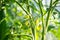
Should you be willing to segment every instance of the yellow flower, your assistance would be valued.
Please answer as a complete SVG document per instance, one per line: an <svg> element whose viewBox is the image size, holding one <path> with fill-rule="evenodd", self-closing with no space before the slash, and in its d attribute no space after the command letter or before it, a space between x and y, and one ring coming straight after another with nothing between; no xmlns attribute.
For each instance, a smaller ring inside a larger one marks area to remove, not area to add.
<svg viewBox="0 0 60 40"><path fill-rule="evenodd" d="M25 24L28 25L29 25L29 21L26 21Z"/></svg>
<svg viewBox="0 0 60 40"><path fill-rule="evenodd" d="M29 19L29 15L25 15L24 18Z"/></svg>
<svg viewBox="0 0 60 40"><path fill-rule="evenodd" d="M21 12L17 13L17 16L23 16L23 14L24 13Z"/></svg>
<svg viewBox="0 0 60 40"><path fill-rule="evenodd" d="M38 31L42 29L42 27L39 23L39 25L37 25L36 30L38 30Z"/></svg>
<svg viewBox="0 0 60 40"><path fill-rule="evenodd" d="M39 22L39 19L36 20L36 26Z"/></svg>

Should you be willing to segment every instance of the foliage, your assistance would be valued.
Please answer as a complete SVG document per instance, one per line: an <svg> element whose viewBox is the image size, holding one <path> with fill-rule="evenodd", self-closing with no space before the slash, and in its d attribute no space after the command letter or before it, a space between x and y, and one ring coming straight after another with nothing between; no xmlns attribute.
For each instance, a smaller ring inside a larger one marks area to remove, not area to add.
<svg viewBox="0 0 60 40"><path fill-rule="evenodd" d="M60 0L49 0L49 3L50 4L44 4L44 1L46 1L48 3L48 1L47 0L4 0L0 0L0 40L50 40L48 39L53 40L60 40L59 36L60 38L59 32L60 34L60 20L59 22L60 18L60 10L57 10L60 8L57 8L59 4ZM50 38L50 36L51 36L53 38ZM50 35L54 35L52 36Z"/></svg>

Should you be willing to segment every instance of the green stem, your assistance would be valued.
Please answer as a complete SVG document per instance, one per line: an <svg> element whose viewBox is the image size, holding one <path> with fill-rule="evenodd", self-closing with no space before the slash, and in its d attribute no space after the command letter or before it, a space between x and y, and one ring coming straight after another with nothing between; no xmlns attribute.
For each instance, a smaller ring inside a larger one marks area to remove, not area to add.
<svg viewBox="0 0 60 40"><path fill-rule="evenodd" d="M35 29L34 23L32 18L30 16L30 20L31 26L30 25L32 32L33 36L33 40L37 40L35 38L36 31L35 33L36 30ZM27 1L27 10L30 14L30 8L29 10L30 7Z"/></svg>
<svg viewBox="0 0 60 40"><path fill-rule="evenodd" d="M18 37L22 36L26 36L32 38L32 37L33 36L29 35L24 34L26 35L22 34L12 34L15 36L20 36Z"/></svg>
<svg viewBox="0 0 60 40"><path fill-rule="evenodd" d="M5 19L5 18L1 20L0 23L1 24Z"/></svg>
<svg viewBox="0 0 60 40"><path fill-rule="evenodd" d="M46 22L46 31L47 33L48 26L48 22L50 15L50 13L52 13L54 8L55 8L58 3L58 1L55 1L55 3L53 7L52 4L53 6L52 0L50 2L50 7L49 8L47 17Z"/></svg>
<svg viewBox="0 0 60 40"><path fill-rule="evenodd" d="M42 6L42 1L40 1L38 0L41 13L42 19L42 28L43 26L42 35L42 39L40 40L44 40L44 27L43 16L43 12L41 6L42 8L41 4Z"/></svg>
<svg viewBox="0 0 60 40"><path fill-rule="evenodd" d="M52 0L50 0L50 5L47 16L46 22L46 26L47 28L49 18L52 7Z"/></svg>
<svg viewBox="0 0 60 40"><path fill-rule="evenodd" d="M23 10L27 15L29 15L27 11L20 5L22 4L20 4L16 1L15 1Z"/></svg>
<svg viewBox="0 0 60 40"><path fill-rule="evenodd" d="M55 4L60 0L57 0L52 3Z"/></svg>
<svg viewBox="0 0 60 40"><path fill-rule="evenodd" d="M27 12L17 1L15 1L23 10L28 16L29 14L31 24L31 28L33 36L33 40L35 40L35 27L32 25L34 25L31 14L29 13L31 12Z"/></svg>
<svg viewBox="0 0 60 40"><path fill-rule="evenodd" d="M36 32L35 34L35 28L34 23L32 19L30 19L31 24L30 28L31 27L32 32L33 36L33 40L35 40L35 36Z"/></svg>

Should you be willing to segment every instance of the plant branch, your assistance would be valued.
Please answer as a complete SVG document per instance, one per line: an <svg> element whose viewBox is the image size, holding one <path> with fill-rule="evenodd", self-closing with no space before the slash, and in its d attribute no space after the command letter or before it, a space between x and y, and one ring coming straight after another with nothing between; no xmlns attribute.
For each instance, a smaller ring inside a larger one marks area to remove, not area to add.
<svg viewBox="0 0 60 40"><path fill-rule="evenodd" d="M60 0L57 0L52 3L55 4Z"/></svg>
<svg viewBox="0 0 60 40"><path fill-rule="evenodd" d="M46 28L48 24L49 15L50 17L50 12L53 11L53 10L56 6L58 2L59 1L54 1L57 3L55 3L53 7L52 5L52 0L50 1L50 5L47 17L46 24Z"/></svg>
<svg viewBox="0 0 60 40"><path fill-rule="evenodd" d="M22 4L20 4L16 1L15 1L23 10L27 15L29 15L27 11L20 5Z"/></svg>
<svg viewBox="0 0 60 40"><path fill-rule="evenodd" d="M47 33L48 25L48 21L50 16L50 12L51 14L58 3L58 0L54 5L53 7L52 4L53 6L52 0L50 1L50 5L47 17L46 22L46 31Z"/></svg>
<svg viewBox="0 0 60 40"><path fill-rule="evenodd" d="M31 35L21 34L12 34L15 36L26 36L32 38L32 36Z"/></svg>
<svg viewBox="0 0 60 40"><path fill-rule="evenodd" d="M29 14L31 24L31 28L33 36L33 40L35 40L35 29L33 25L34 25L32 18L32 15L31 17L30 12L28 12L16 1L15 1L23 10L28 16ZM29 9L28 8L28 10L29 10Z"/></svg>
<svg viewBox="0 0 60 40"><path fill-rule="evenodd" d="M42 35L42 40L44 40L44 27L43 16L43 12L41 6L42 5L41 2L43 2L38 0L41 13L42 19L42 28L43 26Z"/></svg>
<svg viewBox="0 0 60 40"><path fill-rule="evenodd" d="M49 18L52 7L52 0L50 0L50 5L47 16L46 22L46 26L47 28Z"/></svg>
<svg viewBox="0 0 60 40"><path fill-rule="evenodd" d="M4 17L0 22L0 25L5 19Z"/></svg>

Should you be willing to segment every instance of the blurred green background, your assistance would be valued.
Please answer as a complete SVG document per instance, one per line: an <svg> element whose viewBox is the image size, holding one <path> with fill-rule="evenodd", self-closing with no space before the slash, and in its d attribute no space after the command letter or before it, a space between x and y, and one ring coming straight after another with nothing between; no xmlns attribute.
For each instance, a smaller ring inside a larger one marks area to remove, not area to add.
<svg viewBox="0 0 60 40"><path fill-rule="evenodd" d="M0 0L0 40L60 40L60 0Z"/></svg>

